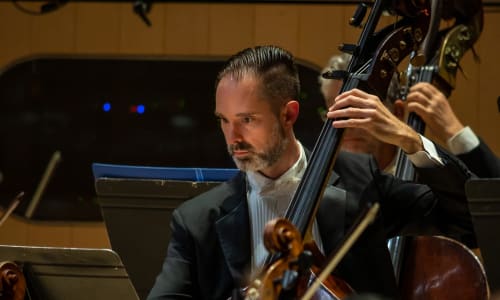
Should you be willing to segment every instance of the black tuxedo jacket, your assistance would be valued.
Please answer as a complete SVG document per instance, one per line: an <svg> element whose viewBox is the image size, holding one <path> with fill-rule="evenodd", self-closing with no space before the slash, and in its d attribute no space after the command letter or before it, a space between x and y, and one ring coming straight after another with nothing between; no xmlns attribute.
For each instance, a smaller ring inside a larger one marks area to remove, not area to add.
<svg viewBox="0 0 500 300"><path fill-rule="evenodd" d="M391 263L386 244L387 238L396 234L407 224L433 215L454 214L452 227L448 222L441 224L444 232L461 236L471 234L472 230L463 189L463 184L471 174L460 163L445 155L446 167L417 170L426 185L402 182L389 175L381 174L371 156L340 153L336 162L332 179L334 186L327 188L316 217L326 256L332 251L357 216L361 204L365 201L378 201L382 207L376 220L362 235L335 270L338 276L346 281L358 292L371 292L395 298L397 291ZM227 299L234 288L243 286L247 283L251 258L251 239L246 194L245 173L241 172L231 180L182 204L173 214L171 226L172 235L164 265L147 299Z"/></svg>

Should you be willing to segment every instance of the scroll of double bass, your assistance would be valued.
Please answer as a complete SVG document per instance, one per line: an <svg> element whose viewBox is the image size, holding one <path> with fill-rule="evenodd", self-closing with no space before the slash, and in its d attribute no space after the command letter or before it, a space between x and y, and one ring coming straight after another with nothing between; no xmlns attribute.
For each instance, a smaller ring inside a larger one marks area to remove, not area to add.
<svg viewBox="0 0 500 300"><path fill-rule="evenodd" d="M26 288L26 280L24 275L20 267L16 263L9 261L0 262L0 300L22 300L25 298Z"/></svg>
<svg viewBox="0 0 500 300"><path fill-rule="evenodd" d="M265 267L259 277L253 280L246 290L245 299L271 299L286 298L285 294L294 293L294 299L302 295L309 281L309 275L314 277L318 270L313 267L323 264L310 234L315 215L324 192L328 185L344 130L334 128L332 124L333 120L326 120L308 163L306 170L289 207L286 212L285 218L271 221L266 228L265 243L271 253L279 251L268 256L265 262ZM416 6L414 1L399 1L406 6L390 7L393 3L387 0L376 0L372 8L357 45L352 47L353 57L350 62L341 91L345 91L357 88L385 97L385 93L395 69L394 60L397 64L407 55L418 48L427 31L428 21L428 8L425 1ZM328 278L318 292L325 299L341 299L353 291L346 282L332 276ZM404 17L400 21L377 32L375 29L382 11L392 8L404 13L411 11L412 15Z"/></svg>
<svg viewBox="0 0 500 300"><path fill-rule="evenodd" d="M396 276L398 280L402 299L489 299L489 290L484 270L480 262L470 249L454 240L439 236L420 236L416 237L397 237L391 240L389 244ZM409 86L419 82L429 82L437 86L448 97L455 86L455 77L460 59L467 50L471 48L479 36L482 28L482 9L472 16L466 23L463 16L456 18L462 23L438 32L427 35L427 41L423 43L422 51L429 59L424 66L414 67L410 65L407 74L407 86L402 89L402 99L406 96ZM399 155L396 170L396 177L406 180L415 180L415 170L405 155ZM408 117L407 123L418 132L424 134L425 124L417 114L411 113ZM440 1L434 0L434 5L441 6ZM439 46L438 51L432 51Z"/></svg>

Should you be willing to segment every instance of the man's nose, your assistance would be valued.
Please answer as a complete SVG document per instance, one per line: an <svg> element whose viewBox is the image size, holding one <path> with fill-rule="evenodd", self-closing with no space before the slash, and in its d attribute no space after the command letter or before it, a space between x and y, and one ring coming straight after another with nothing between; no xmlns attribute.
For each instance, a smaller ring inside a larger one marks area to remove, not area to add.
<svg viewBox="0 0 500 300"><path fill-rule="evenodd" d="M242 140L242 136L241 131L238 125L236 124L230 124L226 132L226 137L228 144L233 144L241 141Z"/></svg>

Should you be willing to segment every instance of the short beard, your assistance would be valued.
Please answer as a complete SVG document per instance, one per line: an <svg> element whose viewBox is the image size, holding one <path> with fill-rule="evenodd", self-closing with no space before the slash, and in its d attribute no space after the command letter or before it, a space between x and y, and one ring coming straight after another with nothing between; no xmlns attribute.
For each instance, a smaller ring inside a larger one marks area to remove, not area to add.
<svg viewBox="0 0 500 300"><path fill-rule="evenodd" d="M269 167L276 163L281 157L289 143L289 139L286 138L284 131L280 124L276 124L270 137L270 141L274 141L276 142L262 152L256 152L252 145L244 142L228 145L228 152L233 158L233 160L238 168L243 171L253 171L255 172ZM237 150L244 150L249 152L248 157L242 159L236 158L232 154Z"/></svg>

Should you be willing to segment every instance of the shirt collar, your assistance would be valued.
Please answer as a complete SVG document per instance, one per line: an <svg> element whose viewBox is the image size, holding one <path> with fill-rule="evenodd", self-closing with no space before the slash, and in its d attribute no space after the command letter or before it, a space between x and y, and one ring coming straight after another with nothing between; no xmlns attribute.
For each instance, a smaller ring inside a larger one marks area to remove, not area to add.
<svg viewBox="0 0 500 300"><path fill-rule="evenodd" d="M289 169L282 175L276 179L272 179L265 176L260 173L261 172L249 171L247 173L248 187L253 193L264 194L270 193L274 190L276 186L281 186L284 184L292 182L298 184L304 173L307 165L307 162L305 152L303 146L297 141L300 150L300 154L298 159L290 169Z"/></svg>

